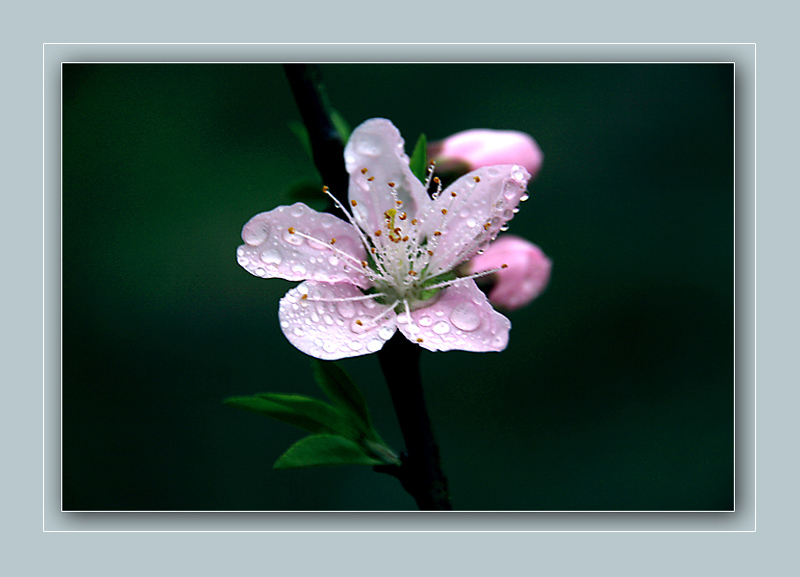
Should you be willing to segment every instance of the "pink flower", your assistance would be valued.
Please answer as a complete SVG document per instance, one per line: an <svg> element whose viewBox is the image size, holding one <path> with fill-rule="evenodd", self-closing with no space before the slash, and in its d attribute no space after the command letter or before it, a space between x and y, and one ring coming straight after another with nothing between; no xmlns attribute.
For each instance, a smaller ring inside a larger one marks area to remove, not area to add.
<svg viewBox="0 0 800 577"><path fill-rule="evenodd" d="M489 245L482 254L476 256L464 267L471 273L480 273L494 269L494 284L489 293L489 299L492 304L508 310L514 310L525 306L541 294L549 282L552 263L539 247L522 238L511 235L504 235ZM506 268L501 268L503 264L507 264Z"/></svg>
<svg viewBox="0 0 800 577"><path fill-rule="evenodd" d="M345 149L345 165L350 176L348 208L336 203L347 220L314 211L300 202L254 216L242 229L244 244L237 249L238 263L255 276L305 282L287 292L279 306L279 323L288 340L300 350L319 359L331 360L377 352L398 329L408 339L429 350L502 351L507 345L511 321L495 310L475 283L474 277L459 277L454 270L488 244L512 217L520 200L524 200L529 174L525 168L514 164L481 168L461 178L445 190L429 197L426 186L412 174L399 131L387 119L370 119L354 130Z"/></svg>
<svg viewBox="0 0 800 577"><path fill-rule="evenodd" d="M457 133L441 141L431 144L428 155L437 161L437 170L448 171L448 166L463 164L467 171L498 164L521 164L534 177L540 169L543 161L543 153L534 139L527 134L520 132L483 129L474 129Z"/></svg>

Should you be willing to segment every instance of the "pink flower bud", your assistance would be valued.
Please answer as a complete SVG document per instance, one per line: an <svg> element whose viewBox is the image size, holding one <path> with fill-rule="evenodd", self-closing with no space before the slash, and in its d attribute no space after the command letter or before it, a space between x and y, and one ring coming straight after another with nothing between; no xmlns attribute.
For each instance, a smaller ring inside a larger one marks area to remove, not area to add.
<svg viewBox="0 0 800 577"><path fill-rule="evenodd" d="M483 129L474 129L457 133L441 141L432 144L429 148L429 157L436 160L437 164L445 168L450 165L464 163L468 172L481 167L497 165L518 164L524 166L534 178L538 172L543 162L543 153L533 138L527 134L520 132Z"/></svg>
<svg viewBox="0 0 800 577"><path fill-rule="evenodd" d="M539 247L522 238L505 234L489 245L482 254L475 256L468 264L469 272L473 274L494 269L500 269L488 278L493 280L494 284L488 295L490 302L494 305L510 311L526 306L544 290L549 282L552 263Z"/></svg>

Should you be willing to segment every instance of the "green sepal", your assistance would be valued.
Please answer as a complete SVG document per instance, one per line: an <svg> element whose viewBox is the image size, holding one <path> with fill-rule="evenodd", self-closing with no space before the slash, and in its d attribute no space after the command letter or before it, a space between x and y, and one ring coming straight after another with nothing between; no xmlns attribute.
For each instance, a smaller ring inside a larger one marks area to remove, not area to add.
<svg viewBox="0 0 800 577"><path fill-rule="evenodd" d="M231 397L223 401L227 405L257 413L299 428L313 434L339 434L356 439L361 435L360 429L354 425L351 418L320 400L300 395L273 393L262 393L252 396Z"/></svg>
<svg viewBox="0 0 800 577"><path fill-rule="evenodd" d="M424 133L419 136L410 159L409 166L412 172L420 181L424 183L427 175L427 140Z"/></svg>
<svg viewBox="0 0 800 577"><path fill-rule="evenodd" d="M384 461L369 455L357 444L350 440L338 435L329 435L321 434L306 437L292 445L272 466L276 469L284 469L304 467L342 465L379 465L386 464Z"/></svg>

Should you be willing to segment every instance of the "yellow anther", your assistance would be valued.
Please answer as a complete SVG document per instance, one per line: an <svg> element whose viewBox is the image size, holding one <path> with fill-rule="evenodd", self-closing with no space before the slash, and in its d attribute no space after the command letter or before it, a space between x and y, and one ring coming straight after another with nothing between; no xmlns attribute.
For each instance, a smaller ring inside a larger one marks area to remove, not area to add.
<svg viewBox="0 0 800 577"><path fill-rule="evenodd" d="M359 319L356 319L355 323L359 326L363 326L363 322Z"/></svg>
<svg viewBox="0 0 800 577"><path fill-rule="evenodd" d="M433 178L433 182L437 184L441 183L440 182L440 178L437 176Z"/></svg>
<svg viewBox="0 0 800 577"><path fill-rule="evenodd" d="M367 268L368 266L368 262L366 261L361 261L361 264L363 268Z"/></svg>
<svg viewBox="0 0 800 577"><path fill-rule="evenodd" d="M354 207L358 205L358 202L354 199L350 201L351 205Z"/></svg>
<svg viewBox="0 0 800 577"><path fill-rule="evenodd" d="M478 183L479 182L481 181L480 177L476 175L476 176L473 177L474 182Z"/></svg>
<svg viewBox="0 0 800 577"><path fill-rule="evenodd" d="M388 182L388 186L393 188L394 186L395 188L395 183L393 182Z"/></svg>
<svg viewBox="0 0 800 577"><path fill-rule="evenodd" d="M487 222L488 223L484 224L483 228L488 231L491 227L491 223Z"/></svg>
<svg viewBox="0 0 800 577"><path fill-rule="evenodd" d="M417 338L416 341L417 343L421 343L425 341L421 338Z"/></svg>
<svg viewBox="0 0 800 577"><path fill-rule="evenodd" d="M322 191L326 193L327 192L329 191L329 187L327 186L323 186L322 189Z"/></svg>
<svg viewBox="0 0 800 577"><path fill-rule="evenodd" d="M409 270L408 273L411 276L415 276L416 274L417 273L413 270Z"/></svg>
<svg viewBox="0 0 800 577"><path fill-rule="evenodd" d="M379 229L374 232L374 234L377 238L378 237L382 235L382 231Z"/></svg>
<svg viewBox="0 0 800 577"><path fill-rule="evenodd" d="M451 195L453 198L457 197L457 193L453 191L452 190Z"/></svg>
<svg viewBox="0 0 800 577"><path fill-rule="evenodd" d="M374 181L374 176L371 176L366 179L370 182Z"/></svg>
<svg viewBox="0 0 800 577"><path fill-rule="evenodd" d="M402 239L403 242L407 242L409 240L409 236L405 235Z"/></svg>
<svg viewBox="0 0 800 577"><path fill-rule="evenodd" d="M448 213L448 210L444 208L442 210L441 208L441 212L444 216L445 215Z"/></svg>
<svg viewBox="0 0 800 577"><path fill-rule="evenodd" d="M401 205L402 207L403 202L399 200L396 200L395 202L396 206L400 207Z"/></svg>
<svg viewBox="0 0 800 577"><path fill-rule="evenodd" d="M364 174L366 174L368 171L369 170L365 167L361 169L361 173Z"/></svg>
<svg viewBox="0 0 800 577"><path fill-rule="evenodd" d="M416 219L412 219L411 223L412 225L416 225L418 224L418 220Z"/></svg>
<svg viewBox="0 0 800 577"><path fill-rule="evenodd" d="M406 220L407 216L407 213L405 212L403 212L399 214L398 217L400 220Z"/></svg>
<svg viewBox="0 0 800 577"><path fill-rule="evenodd" d="M295 234L296 230L292 227L290 227L287 229L290 234Z"/></svg>
<svg viewBox="0 0 800 577"><path fill-rule="evenodd" d="M501 268L504 269L508 268L509 265L504 263L504 264L501 265Z"/></svg>
<svg viewBox="0 0 800 577"><path fill-rule="evenodd" d="M308 295L307 294L303 294L301 297L302 300L306 300L308 297Z"/></svg>
<svg viewBox="0 0 800 577"><path fill-rule="evenodd" d="M332 245L336 243L336 239L334 238L333 237L330 241L331 246Z"/></svg>
<svg viewBox="0 0 800 577"><path fill-rule="evenodd" d="M437 237L442 235L441 231L435 231L433 235Z"/></svg>
<svg viewBox="0 0 800 577"><path fill-rule="evenodd" d="M431 250L427 250L427 252L429 256L433 256L434 252Z"/></svg>

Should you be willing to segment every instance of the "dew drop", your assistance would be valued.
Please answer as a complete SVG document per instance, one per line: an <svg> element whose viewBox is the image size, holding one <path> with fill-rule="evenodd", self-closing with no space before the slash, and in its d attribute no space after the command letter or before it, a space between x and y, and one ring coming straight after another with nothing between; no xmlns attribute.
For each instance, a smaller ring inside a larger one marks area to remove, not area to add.
<svg viewBox="0 0 800 577"><path fill-rule="evenodd" d="M247 257L243 256L239 256L237 259L237 261L241 266L245 266L249 263L249 259Z"/></svg>
<svg viewBox="0 0 800 577"><path fill-rule="evenodd" d="M394 333L394 332L391 327L385 326L380 328L378 332L378 336L385 341L389 339Z"/></svg>
<svg viewBox="0 0 800 577"><path fill-rule="evenodd" d="M355 307L353 303L349 301L338 302L336 306L340 316L346 319L354 318L355 314Z"/></svg>
<svg viewBox="0 0 800 577"><path fill-rule="evenodd" d="M335 256L330 256L328 259L328 261L331 266L336 266L339 262L339 258Z"/></svg>
<svg viewBox="0 0 800 577"><path fill-rule="evenodd" d="M525 193L520 197L520 201L526 201L529 199L529 195L526 193Z"/></svg>
<svg viewBox="0 0 800 577"><path fill-rule="evenodd" d="M252 245L258 245L266 239L270 231L270 226L265 222L258 222L247 225L243 230L242 237L245 243Z"/></svg>
<svg viewBox="0 0 800 577"><path fill-rule="evenodd" d="M296 336L303 336L305 333L302 328L299 327L295 327L293 331Z"/></svg>
<svg viewBox="0 0 800 577"><path fill-rule="evenodd" d="M280 252L274 249L267 249L261 253L260 258L265 264L278 266L282 262L283 258Z"/></svg>
<svg viewBox="0 0 800 577"><path fill-rule="evenodd" d="M304 275L307 271L304 265L298 263L298 264L293 265L291 269L293 273L300 275Z"/></svg>
<svg viewBox="0 0 800 577"><path fill-rule="evenodd" d="M291 206L289 211L290 215L296 218L303 216L304 212L304 205L300 203L296 203L296 204Z"/></svg>
<svg viewBox="0 0 800 577"><path fill-rule="evenodd" d="M381 340L375 339L368 342L366 346L368 351L373 353L376 352L382 348L384 343Z"/></svg>
<svg viewBox="0 0 800 577"><path fill-rule="evenodd" d="M426 315L427 316L422 316L418 321L421 326L428 327L432 325L433 321L430 317Z"/></svg>
<svg viewBox="0 0 800 577"><path fill-rule="evenodd" d="M380 149L377 144L366 138L357 142L355 147L358 153L369 156L376 156L380 153Z"/></svg>
<svg viewBox="0 0 800 577"><path fill-rule="evenodd" d="M349 348L353 350L353 351L357 351L361 349L364 345L359 341L350 341L348 344Z"/></svg>
<svg viewBox="0 0 800 577"><path fill-rule="evenodd" d="M322 347L324 351L331 354L336 352L336 346L333 342L329 341L324 343Z"/></svg>
<svg viewBox="0 0 800 577"><path fill-rule="evenodd" d="M521 169L521 167L515 165L512 169L511 177L518 183L523 183L525 179L525 171Z"/></svg>
<svg viewBox="0 0 800 577"><path fill-rule="evenodd" d="M466 222L467 227L472 228L473 228L477 225L477 221L473 218L469 218Z"/></svg>
<svg viewBox="0 0 800 577"><path fill-rule="evenodd" d="M258 267L255 272L257 276L264 277L266 274L266 272L264 268Z"/></svg>
<svg viewBox="0 0 800 577"><path fill-rule="evenodd" d="M481 324L481 319L479 313L474 304L467 302L462 302L453 309L450 315L450 320L455 327L461 330L469 332L477 329Z"/></svg>
<svg viewBox="0 0 800 577"><path fill-rule="evenodd" d="M285 242L291 245L298 246L303 245L304 239L298 235L290 233L287 228L283 233L282 237Z"/></svg>
<svg viewBox="0 0 800 577"><path fill-rule="evenodd" d="M330 315L326 314L323 317L323 321L328 325L332 325L334 321L333 322L333 318Z"/></svg>
<svg viewBox="0 0 800 577"><path fill-rule="evenodd" d="M445 321L439 321L433 326L432 330L437 334L442 335L448 333L450 330L450 324Z"/></svg>

